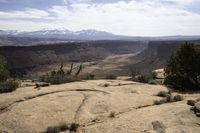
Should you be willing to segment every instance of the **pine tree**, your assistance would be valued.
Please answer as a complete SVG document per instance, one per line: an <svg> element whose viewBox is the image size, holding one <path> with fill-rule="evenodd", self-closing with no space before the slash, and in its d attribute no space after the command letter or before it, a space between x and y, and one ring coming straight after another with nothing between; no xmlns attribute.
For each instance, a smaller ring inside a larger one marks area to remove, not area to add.
<svg viewBox="0 0 200 133"><path fill-rule="evenodd" d="M195 45L191 43L186 42L185 44L181 46L181 47L177 52L172 55L165 69L165 75L166 77L164 83L176 89L181 90L200 90L200 49L195 47Z"/></svg>

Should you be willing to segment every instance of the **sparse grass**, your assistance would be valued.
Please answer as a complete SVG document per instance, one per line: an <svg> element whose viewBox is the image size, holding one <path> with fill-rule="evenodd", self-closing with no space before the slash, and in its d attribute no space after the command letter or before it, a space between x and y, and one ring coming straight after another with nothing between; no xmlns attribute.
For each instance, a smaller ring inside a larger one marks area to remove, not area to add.
<svg viewBox="0 0 200 133"><path fill-rule="evenodd" d="M111 113L110 111L109 117L111 118L115 118L116 114L113 110Z"/></svg>
<svg viewBox="0 0 200 133"><path fill-rule="evenodd" d="M194 106L196 102L195 100L188 100L187 103L187 105Z"/></svg>
<svg viewBox="0 0 200 133"><path fill-rule="evenodd" d="M118 77L116 75L110 74L111 75L108 75L104 78L107 79L116 79Z"/></svg>
<svg viewBox="0 0 200 133"><path fill-rule="evenodd" d="M183 97L181 95L177 95L173 97L173 101L175 102L184 100L183 99Z"/></svg>
<svg viewBox="0 0 200 133"><path fill-rule="evenodd" d="M58 132L69 130L69 128L67 124L65 123L60 123L58 126L54 126L48 127L46 133L60 133Z"/></svg>
<svg viewBox="0 0 200 133"><path fill-rule="evenodd" d="M59 128L55 126L56 127L48 127L46 133L59 133L60 132Z"/></svg>
<svg viewBox="0 0 200 133"><path fill-rule="evenodd" d="M19 87L19 83L15 81L7 81L3 82L0 82L0 93L6 93L14 91Z"/></svg>
<svg viewBox="0 0 200 133"><path fill-rule="evenodd" d="M75 133L80 125L76 123L71 123L69 126L69 131L74 131Z"/></svg>
<svg viewBox="0 0 200 133"><path fill-rule="evenodd" d="M60 69L56 71L50 71L52 72L45 74L47 75L43 75L40 79L41 82L44 82L52 84L59 84L78 81L82 80L79 78L78 77L81 72L83 68L83 67L81 64L80 66L74 76L73 74L72 76L73 64L72 64L70 69L66 74L63 69L63 64L61 63Z"/></svg>
<svg viewBox="0 0 200 133"><path fill-rule="evenodd" d="M180 95L176 95L173 97L172 98L171 94L168 94L166 97L160 100L158 100L154 101L155 106L156 105L160 105L161 104L175 102L182 101L183 99L184 98Z"/></svg>
<svg viewBox="0 0 200 133"><path fill-rule="evenodd" d="M157 105L163 104L167 102L167 100L165 99L160 99L162 100L158 100L154 101L154 104Z"/></svg>
<svg viewBox="0 0 200 133"><path fill-rule="evenodd" d="M110 84L106 83L102 86L107 87L109 87L109 85Z"/></svg>
<svg viewBox="0 0 200 133"><path fill-rule="evenodd" d="M72 75L55 74L49 75L48 74L44 76L41 78L42 83L43 82L45 82L53 84L59 84L72 82L79 81L81 80L77 77Z"/></svg>
<svg viewBox="0 0 200 133"><path fill-rule="evenodd" d="M169 92L164 91L160 91L157 95L157 96L162 97L167 97L169 94Z"/></svg>
<svg viewBox="0 0 200 133"><path fill-rule="evenodd" d="M68 125L65 123L63 122L59 124L59 127L60 131L64 131L68 130Z"/></svg>

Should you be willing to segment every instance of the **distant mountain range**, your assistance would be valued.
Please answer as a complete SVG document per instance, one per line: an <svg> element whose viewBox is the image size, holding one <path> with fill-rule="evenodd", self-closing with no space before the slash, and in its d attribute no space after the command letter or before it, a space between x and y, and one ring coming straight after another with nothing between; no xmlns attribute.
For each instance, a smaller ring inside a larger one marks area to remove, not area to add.
<svg viewBox="0 0 200 133"><path fill-rule="evenodd" d="M21 32L14 30L10 30L6 31L4 30L0 30L0 42L2 36L4 39L4 41L6 37L12 37L19 38L17 37L26 38L31 38L42 39L46 41L47 39L49 40L50 39L66 41L79 41L98 40L122 40L141 41L146 41L165 40L188 40L200 40L200 36L171 36L153 37L147 37L133 36L129 36L117 35L107 32L94 30L90 30L72 31L64 29L54 29L56 30L43 29L43 30L28 32Z"/></svg>
<svg viewBox="0 0 200 133"><path fill-rule="evenodd" d="M44 30L35 31L31 32L26 32L10 31L6 31L0 30L0 35L9 36L22 37L26 37L43 38L52 38L57 39L74 40L114 40L127 39L130 37L115 35L114 34L102 31L92 30L83 30L79 31L61 30L56 29L54 30L48 30L44 29Z"/></svg>

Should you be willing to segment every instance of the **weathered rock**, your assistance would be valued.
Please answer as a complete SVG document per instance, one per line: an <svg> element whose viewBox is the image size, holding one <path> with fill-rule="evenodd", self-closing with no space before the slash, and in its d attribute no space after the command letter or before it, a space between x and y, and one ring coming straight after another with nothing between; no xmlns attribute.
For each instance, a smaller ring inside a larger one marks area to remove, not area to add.
<svg viewBox="0 0 200 133"><path fill-rule="evenodd" d="M159 69L152 71L153 78L156 79L164 79L164 69Z"/></svg>
<svg viewBox="0 0 200 133"><path fill-rule="evenodd" d="M167 87L159 85L155 85L143 84L125 80L90 80L82 82L76 82L58 85L53 85L46 87L39 91L32 89L36 86L22 87L11 93L0 94L0 130L12 133L39 133L47 131L48 127L63 127L63 123L66 124L74 123L81 124L77 130L77 133L102 133L106 132L113 133L159 133L199 133L200 126L199 125L199 119L194 114L190 112L186 103L187 101L164 104L157 106L153 105L155 100L159 100L162 99L154 95L161 91L168 91ZM187 99L194 99L200 96L199 92L196 94L180 94ZM111 119L109 115L111 111L116 111L115 118ZM104 83L109 83L110 87L103 87ZM67 129L66 133L72 132ZM69 130L73 130L76 125ZM173 96L178 93L172 93Z"/></svg>

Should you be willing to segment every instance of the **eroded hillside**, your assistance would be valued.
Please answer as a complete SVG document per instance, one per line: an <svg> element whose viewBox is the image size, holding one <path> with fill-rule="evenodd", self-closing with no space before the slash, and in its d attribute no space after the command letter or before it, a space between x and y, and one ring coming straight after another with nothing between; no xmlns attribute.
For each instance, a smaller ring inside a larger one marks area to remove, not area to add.
<svg viewBox="0 0 200 133"><path fill-rule="evenodd" d="M11 73L11 75L16 76L20 76L36 68L44 67L59 64L62 62L67 64L68 63L70 64L71 62L78 63L86 62L97 61L97 62L104 59L105 58L110 55L121 54L126 54L135 53L142 50L146 48L146 46L147 46L145 42L141 42L119 41L92 41L90 42L81 42L61 43L57 44L41 45L25 47L26 46L22 47L10 46L0 47L0 54L6 57L8 64L8 68Z"/></svg>
<svg viewBox="0 0 200 133"><path fill-rule="evenodd" d="M147 75L151 75L151 72L156 69L163 68L164 68L167 62L171 56L181 45L185 44L185 41L153 41L148 43L148 48L144 50L144 51L137 55L132 57L131 58L132 61L130 66L134 69L140 70L141 74ZM199 47L199 41L193 41L194 44ZM128 69L127 67L123 67L123 69Z"/></svg>

